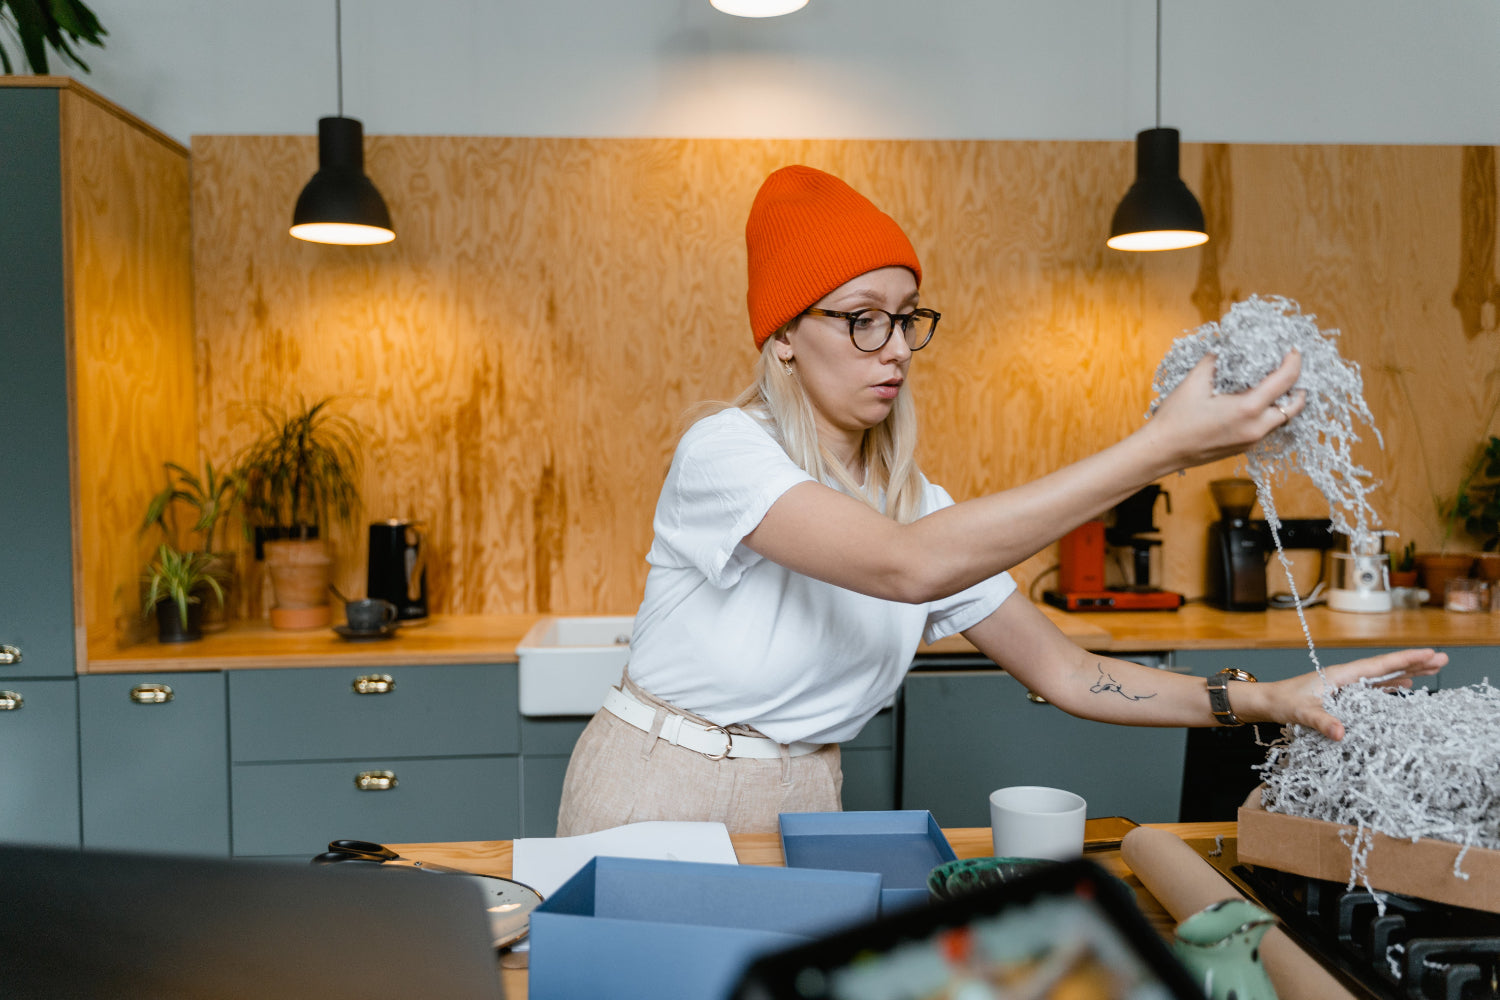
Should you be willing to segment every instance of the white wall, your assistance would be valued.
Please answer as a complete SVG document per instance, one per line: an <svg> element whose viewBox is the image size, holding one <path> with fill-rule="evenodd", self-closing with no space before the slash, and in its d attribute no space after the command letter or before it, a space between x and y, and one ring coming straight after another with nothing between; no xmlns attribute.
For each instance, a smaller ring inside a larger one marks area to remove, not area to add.
<svg viewBox="0 0 1500 1000"><path fill-rule="evenodd" d="M344 0L344 112L365 122L367 133L606 136L1127 139L1154 122L1154 0L814 0L793 16L759 21L728 17L695 0ZM1162 124L1181 128L1184 141L1500 144L1500 0L1163 0ZM105 50L87 50L93 74L69 73L186 143L193 133L315 133L317 117L336 112L333 0L89 0L109 32Z"/></svg>

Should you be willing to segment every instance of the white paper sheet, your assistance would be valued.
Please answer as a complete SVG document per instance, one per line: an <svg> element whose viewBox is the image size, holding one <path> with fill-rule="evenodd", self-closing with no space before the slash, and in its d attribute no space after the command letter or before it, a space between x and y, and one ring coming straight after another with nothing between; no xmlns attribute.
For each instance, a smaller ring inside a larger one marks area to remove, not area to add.
<svg viewBox="0 0 1500 1000"><path fill-rule="evenodd" d="M523 838L513 842L513 877L548 897L592 858L602 856L733 864L738 863L727 829L723 823L703 822L650 821L621 826L589 834L560 838Z"/></svg>

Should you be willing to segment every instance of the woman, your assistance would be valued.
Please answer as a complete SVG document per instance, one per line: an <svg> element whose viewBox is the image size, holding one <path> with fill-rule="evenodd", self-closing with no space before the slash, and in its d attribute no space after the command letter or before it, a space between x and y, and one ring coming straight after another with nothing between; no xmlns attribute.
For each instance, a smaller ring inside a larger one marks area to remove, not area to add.
<svg viewBox="0 0 1500 1000"><path fill-rule="evenodd" d="M755 381L732 405L693 424L680 442L657 505L645 595L635 623L629 669L575 746L565 782L557 834L564 836L650 819L722 820L732 832L775 831L778 812L840 809L839 741L850 739L896 692L919 644L958 632L1027 686L1070 714L1120 724L1167 726L1295 722L1339 739L1343 728L1322 706L1323 681L1315 674L1273 683L1227 682L1211 696L1205 681L1084 652L1021 595L1006 570L1167 473L1239 453L1302 410L1304 399L1291 391L1301 367L1293 354L1259 386L1239 396L1212 393L1212 359L1205 359L1141 429L1104 451L1023 486L959 504L921 475L914 460L915 413L905 379L914 355L934 333L939 314L919 306L920 263L901 227L838 178L803 165L773 172L754 199L746 229L751 327L760 356ZM1358 661L1325 671L1334 686L1374 676L1396 686L1441 668L1447 656L1419 649Z"/></svg>

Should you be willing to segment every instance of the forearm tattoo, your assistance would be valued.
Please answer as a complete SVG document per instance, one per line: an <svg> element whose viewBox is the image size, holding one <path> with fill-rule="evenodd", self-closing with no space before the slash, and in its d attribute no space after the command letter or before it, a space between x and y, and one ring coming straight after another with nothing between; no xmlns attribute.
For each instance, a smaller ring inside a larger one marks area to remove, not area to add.
<svg viewBox="0 0 1500 1000"><path fill-rule="evenodd" d="M1127 700L1136 701L1150 699L1156 696L1155 692L1148 694L1127 694L1123 689L1122 685L1109 674L1105 672L1101 663L1097 664L1099 678L1090 689L1091 693L1116 693Z"/></svg>

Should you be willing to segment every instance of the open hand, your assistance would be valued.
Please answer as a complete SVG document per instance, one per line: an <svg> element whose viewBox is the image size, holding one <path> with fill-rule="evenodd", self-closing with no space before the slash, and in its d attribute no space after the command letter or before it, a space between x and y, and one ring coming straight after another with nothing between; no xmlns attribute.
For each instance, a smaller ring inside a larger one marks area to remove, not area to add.
<svg viewBox="0 0 1500 1000"><path fill-rule="evenodd" d="M1333 740L1342 740L1344 733L1344 725L1323 707L1323 696L1330 687L1336 689L1365 679L1378 680L1376 686L1390 688L1410 688L1414 677L1435 674L1448 662L1448 654L1428 649L1408 649L1327 667L1321 677L1315 672L1264 685L1244 685L1248 688L1263 687L1269 697L1267 721L1295 724L1314 729Z"/></svg>

